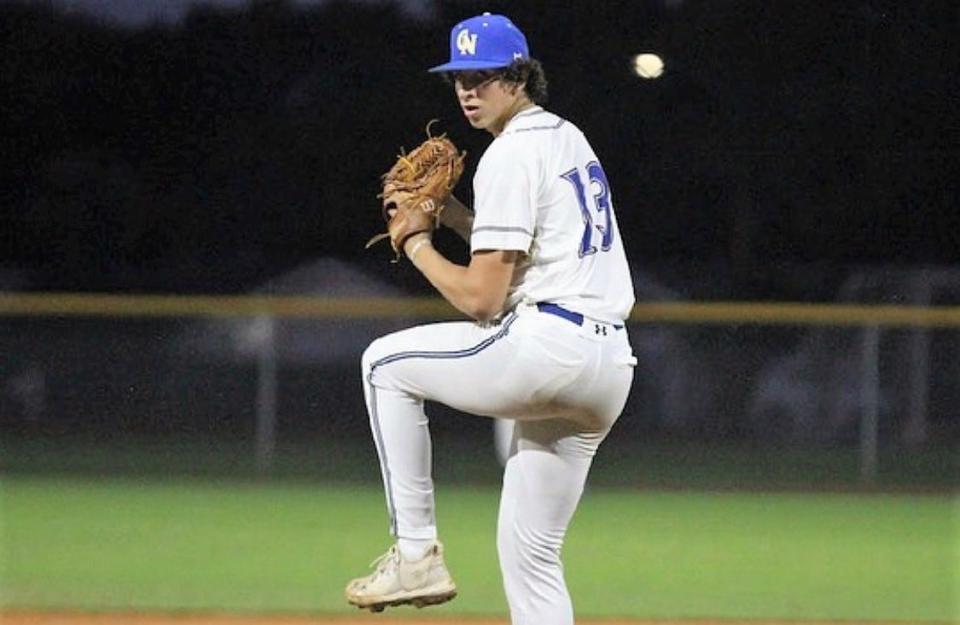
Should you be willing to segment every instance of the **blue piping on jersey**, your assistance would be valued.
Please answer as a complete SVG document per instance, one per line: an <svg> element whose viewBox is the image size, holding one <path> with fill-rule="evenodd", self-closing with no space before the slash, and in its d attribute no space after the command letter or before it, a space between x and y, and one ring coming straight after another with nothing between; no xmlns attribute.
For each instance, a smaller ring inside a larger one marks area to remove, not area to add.
<svg viewBox="0 0 960 625"><path fill-rule="evenodd" d="M518 132L522 132L542 130L552 130L560 128L567 121L558 116L558 121L553 125L549 125L535 126L527 128L510 128L514 121L523 118L530 118L549 113L539 105L531 110L524 111L515 115L508 123L507 127L500 136L504 136Z"/></svg>
<svg viewBox="0 0 960 625"><path fill-rule="evenodd" d="M503 134L519 133L524 132L546 130L553 130L558 129L567 121L561 117L555 125L534 126L527 128L522 128L512 129Z"/></svg>
<svg viewBox="0 0 960 625"><path fill-rule="evenodd" d="M367 376L367 380L370 391L370 414L375 444L380 455L387 498L390 534L397 537L397 519L395 499L393 492L391 473L382 434L376 394L376 388L373 383L373 374L377 367L408 358L447 359L469 357L479 353L507 335L510 327L517 317L517 313L513 312L502 322L502 328L494 335L488 337L476 345L467 349L447 351L420 351L400 352L380 359L371 364L370 372Z"/></svg>
<svg viewBox="0 0 960 625"><path fill-rule="evenodd" d="M515 115L511 120L516 119L535 116L548 113L547 111L539 106L537 106L529 110L523 111Z"/></svg>
<svg viewBox="0 0 960 625"><path fill-rule="evenodd" d="M500 226L481 226L479 227L475 227L472 231L473 233L486 231L503 232L516 232L533 237L533 233L522 227Z"/></svg>

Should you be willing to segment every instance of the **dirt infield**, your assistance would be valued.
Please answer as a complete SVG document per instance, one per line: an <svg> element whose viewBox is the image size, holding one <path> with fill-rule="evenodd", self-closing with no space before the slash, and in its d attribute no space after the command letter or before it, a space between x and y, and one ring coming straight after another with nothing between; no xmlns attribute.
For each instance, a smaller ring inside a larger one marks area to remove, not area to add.
<svg viewBox="0 0 960 625"><path fill-rule="evenodd" d="M48 613L6 612L0 614L0 624L5 625L510 625L506 620L486 620L467 617L447 618L403 614L376 616L364 614L355 617L335 616L271 616L180 614ZM578 621L579 625L806 625L885 625L879 622L831 621L740 620L631 620L601 619L589 621ZM906 625L903 621L895 625Z"/></svg>

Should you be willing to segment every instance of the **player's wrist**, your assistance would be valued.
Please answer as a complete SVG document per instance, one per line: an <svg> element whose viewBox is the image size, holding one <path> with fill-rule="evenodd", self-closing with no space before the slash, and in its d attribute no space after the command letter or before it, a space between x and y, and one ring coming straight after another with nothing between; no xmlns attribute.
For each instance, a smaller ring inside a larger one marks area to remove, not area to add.
<svg viewBox="0 0 960 625"><path fill-rule="evenodd" d="M429 235L425 233L420 233L408 238L404 243L404 252L411 263L415 263L416 256L425 247L431 245L431 239Z"/></svg>

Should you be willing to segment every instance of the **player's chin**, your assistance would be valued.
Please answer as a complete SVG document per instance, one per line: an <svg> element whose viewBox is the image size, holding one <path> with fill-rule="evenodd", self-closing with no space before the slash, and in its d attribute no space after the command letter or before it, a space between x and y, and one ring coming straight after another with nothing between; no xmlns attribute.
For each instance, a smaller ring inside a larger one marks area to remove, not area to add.
<svg viewBox="0 0 960 625"><path fill-rule="evenodd" d="M482 117L476 116L466 116L467 121L473 128L478 129L485 129L487 124L484 121Z"/></svg>
<svg viewBox="0 0 960 625"><path fill-rule="evenodd" d="M483 117L477 109L472 109L468 110L464 110L464 116L468 123L475 128L481 128L484 126L483 121Z"/></svg>

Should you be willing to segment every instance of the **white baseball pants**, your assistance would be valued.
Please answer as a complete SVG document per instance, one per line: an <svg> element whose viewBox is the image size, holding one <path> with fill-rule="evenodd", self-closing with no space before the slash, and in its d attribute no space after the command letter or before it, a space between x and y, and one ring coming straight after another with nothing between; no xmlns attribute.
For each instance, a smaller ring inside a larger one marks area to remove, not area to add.
<svg viewBox="0 0 960 625"><path fill-rule="evenodd" d="M581 496L593 456L624 407L636 365L624 327L584 319L582 325L528 305L506 316L501 323L489 327L470 322L440 323L414 327L379 338L368 347L362 358L363 382L371 426L380 460L392 534L400 538L431 539L437 536L431 468L431 442L423 400L438 401L462 412L514 420L514 435L505 469L498 521L498 554L513 625L573 625L573 610L563 575L560 553L564 535Z"/></svg>

